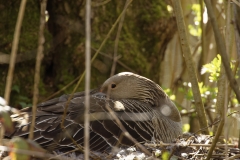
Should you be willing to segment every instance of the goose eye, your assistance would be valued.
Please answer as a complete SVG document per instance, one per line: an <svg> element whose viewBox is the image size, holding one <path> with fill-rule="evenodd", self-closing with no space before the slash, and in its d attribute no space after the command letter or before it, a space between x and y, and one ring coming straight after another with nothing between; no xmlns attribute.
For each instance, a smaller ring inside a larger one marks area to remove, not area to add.
<svg viewBox="0 0 240 160"><path fill-rule="evenodd" d="M111 84L111 88L115 88L116 86L116 84Z"/></svg>

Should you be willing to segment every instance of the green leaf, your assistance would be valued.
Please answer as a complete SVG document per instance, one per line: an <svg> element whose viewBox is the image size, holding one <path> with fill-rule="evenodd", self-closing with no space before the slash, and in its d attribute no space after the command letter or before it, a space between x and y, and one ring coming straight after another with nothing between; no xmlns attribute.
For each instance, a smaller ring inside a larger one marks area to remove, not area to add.
<svg viewBox="0 0 240 160"><path fill-rule="evenodd" d="M168 151L166 151L162 153L162 160L169 160L170 154Z"/></svg>
<svg viewBox="0 0 240 160"><path fill-rule="evenodd" d="M7 132L12 132L14 130L12 120L9 114L4 108L5 107L1 107L0 105L0 122L4 128Z"/></svg>
<svg viewBox="0 0 240 160"><path fill-rule="evenodd" d="M217 57L214 58L210 63L203 65L203 67L201 71L201 74L210 73L209 79L211 83L212 82L217 81L219 76L220 76L220 69L221 61L221 57L218 53Z"/></svg>
<svg viewBox="0 0 240 160"><path fill-rule="evenodd" d="M13 137L15 138L11 139L10 144L10 148L25 150L29 150L29 145L26 140L22 139L24 138L17 137ZM10 156L12 160L30 160L30 156L25 154L18 153L11 151L10 153L9 151L9 156Z"/></svg>
<svg viewBox="0 0 240 160"><path fill-rule="evenodd" d="M15 92L20 93L20 89L18 85L13 85L12 87L12 91L17 91Z"/></svg>
<svg viewBox="0 0 240 160"><path fill-rule="evenodd" d="M190 129L190 125L186 123L185 125L184 123L182 130L183 128L183 132L188 132Z"/></svg>

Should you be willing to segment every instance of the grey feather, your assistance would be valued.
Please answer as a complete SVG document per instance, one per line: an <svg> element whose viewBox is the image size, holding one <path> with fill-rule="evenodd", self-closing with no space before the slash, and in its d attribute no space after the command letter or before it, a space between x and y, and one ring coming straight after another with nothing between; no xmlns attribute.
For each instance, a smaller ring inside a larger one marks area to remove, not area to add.
<svg viewBox="0 0 240 160"><path fill-rule="evenodd" d="M122 124L133 137L140 143L149 142L154 139L158 141L171 142L180 135L182 134L182 129L181 118L178 110L174 104L169 98L159 85L144 77L128 72L123 72L111 77L105 81L100 89L92 90L90 94L90 149L97 151L106 151L118 143L129 146L135 144L126 137L119 138L122 136L122 131L115 121L115 120L109 112L106 106L109 106L114 113L120 120ZM66 106L69 95L65 95L42 103L38 105L35 128L35 140L41 144L45 148L52 151L61 149L65 150L69 150L76 147L70 138L73 138L79 145L83 146L84 128L84 100L85 96L84 92L80 92L74 94L68 105L67 115L64 121L65 130L61 130L62 115ZM31 113L30 109L25 109L24 113L12 116L17 125L16 126L16 130L10 135L6 135L10 138L13 136L23 136L27 138L29 126L31 122Z"/></svg>

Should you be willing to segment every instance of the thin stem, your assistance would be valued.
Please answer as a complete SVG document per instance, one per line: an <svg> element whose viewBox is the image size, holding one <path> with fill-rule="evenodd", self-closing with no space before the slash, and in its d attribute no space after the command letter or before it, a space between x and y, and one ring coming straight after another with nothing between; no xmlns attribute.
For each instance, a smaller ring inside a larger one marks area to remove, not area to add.
<svg viewBox="0 0 240 160"><path fill-rule="evenodd" d="M214 33L216 43L219 50L219 52L222 58L221 59L225 69L226 73L227 76L230 83L231 88L232 88L236 95L238 102L240 102L240 93L238 84L234 76L230 67L230 63L229 58L227 52L226 46L224 42L223 38L220 32L220 30L217 23L216 17L213 12L213 7L212 9L211 1L207 0L204 0L206 5L208 14L210 18L212 26Z"/></svg>
<svg viewBox="0 0 240 160"><path fill-rule="evenodd" d="M110 77L113 76L116 69L116 65L118 58L118 46L120 35L122 28L124 20L125 14L127 7L127 5L130 0L126 0L125 5L123 10L123 14L120 20L118 27L117 35L116 36L114 45L114 49L113 62L111 70L111 74Z"/></svg>
<svg viewBox="0 0 240 160"><path fill-rule="evenodd" d="M32 122L30 128L29 136L28 138L32 140L34 135L35 120L37 107L39 92L38 86L39 86L40 73L41 61L43 57L43 52L44 48L43 44L45 40L44 39L44 34L45 20L45 16L46 6L47 0L42 0L41 3L40 21L39 33L38 44L37 55L35 68L34 83L33 103L32 110Z"/></svg>
<svg viewBox="0 0 240 160"><path fill-rule="evenodd" d="M90 85L91 67L91 0L86 0L86 18L85 16L86 22L85 30L86 36L85 49L85 59L86 67L85 86L85 103L84 122L84 159L87 160L89 159L89 138L90 140L89 127L90 124L89 119L90 101L90 94L89 96L90 90Z"/></svg>
<svg viewBox="0 0 240 160"><path fill-rule="evenodd" d="M206 134L210 134L209 133L205 110L203 106L203 105L199 88L195 69L194 64L187 37L183 14L181 6L181 1L177 0L172 0L173 4L173 6L177 22L178 30L181 43L182 50L183 56L184 57L187 68L188 74L192 87L193 95L195 102L196 109L200 125L200 126L203 130L202 129L202 133Z"/></svg>
<svg viewBox="0 0 240 160"><path fill-rule="evenodd" d="M75 87L73 91L69 97L65 107L64 113L62 119L61 128L64 128L64 122L66 115L67 110L69 103L69 102L72 98L73 97L73 93L75 93L83 78L85 76L86 70L84 70L84 71L80 77L78 81L76 86ZM123 14L123 11L119 16L117 20L115 22L105 38L98 49L94 55L91 60L91 63L95 60L99 53L102 48L105 44L110 35L113 31L120 19ZM131 1L126 5L129 6L132 1L133 0L129 0Z"/></svg>
<svg viewBox="0 0 240 160"><path fill-rule="evenodd" d="M221 119L221 120L218 126L215 137L214 138L211 146L208 152L207 159L208 160L211 158L213 150L214 150L218 141L219 137L222 133L222 130L224 126L225 121L224 104L225 97L226 97L225 93L226 87L225 89L226 78L224 68L222 64L219 80L218 83L218 89L217 100L216 107L218 111L219 115Z"/></svg>
<svg viewBox="0 0 240 160"><path fill-rule="evenodd" d="M7 78L5 90L4 99L5 99L8 104L9 102L10 97L12 82L13 76L15 65L16 58L18 47L19 40L21 27L22 25L22 21L24 16L25 8L27 0L22 0L20 6L19 12L15 29L14 34L13 44L12 46L10 62L9 67Z"/></svg>

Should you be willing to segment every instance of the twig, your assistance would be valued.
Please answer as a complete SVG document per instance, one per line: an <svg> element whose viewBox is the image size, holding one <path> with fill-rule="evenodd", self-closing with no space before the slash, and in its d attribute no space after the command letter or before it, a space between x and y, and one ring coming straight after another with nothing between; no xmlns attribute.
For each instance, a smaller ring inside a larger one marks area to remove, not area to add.
<svg viewBox="0 0 240 160"><path fill-rule="evenodd" d="M225 71L223 65L222 65L220 73L220 75L218 83L218 89L217 100L216 107L217 105L218 114L220 115L221 119L221 120L218 126L215 137L214 138L211 146L208 152L207 158L205 159L209 160L211 158L213 150L214 150L218 141L219 137L222 133L222 130L224 126L225 121L224 106L224 99L226 95L225 94L225 82L226 84Z"/></svg>
<svg viewBox="0 0 240 160"><path fill-rule="evenodd" d="M173 146L177 145L180 146L194 146L207 147L211 147L212 144L199 144L191 143L186 145L179 143L165 143L161 142L156 144L145 143L144 145L150 147L158 147ZM230 147L236 147L236 145L234 144L216 144L216 147L225 147L226 145Z"/></svg>
<svg viewBox="0 0 240 160"><path fill-rule="evenodd" d="M77 82L82 75L80 75L71 82L62 88L58 91L54 93L42 101L46 101L54 97L59 94L63 91L65 90L72 85L76 83L74 82ZM118 59L117 58L117 63L123 67L127 70L133 72L133 73L137 73L137 72L129 67L121 61ZM110 59L114 59L113 58L112 56L108 56L108 55L102 52L99 52L99 54L104 56ZM98 51L96 49L92 48L94 51Z"/></svg>
<svg viewBox="0 0 240 160"><path fill-rule="evenodd" d="M32 51L28 51L25 53L17 53L16 56L15 63L23 62L28 60L35 59L36 57L36 50L30 50ZM7 53L0 52L0 64L9 64L10 62L10 58L11 58L10 54L5 54Z"/></svg>
<svg viewBox="0 0 240 160"><path fill-rule="evenodd" d="M239 87L237 82L231 70L229 62L229 58L227 54L226 46L223 40L223 38L218 27L215 15L214 16L213 9L211 3L212 2L208 0L204 0L204 1L206 5L208 14L210 18L212 26L214 33L215 38L217 46L217 47L219 50L220 56L221 54L221 59L225 69L226 73L227 76L230 83L231 88L232 88L236 95L238 102L240 102L240 96Z"/></svg>
<svg viewBox="0 0 240 160"><path fill-rule="evenodd" d="M218 120L216 120L211 124L210 124L206 127L209 128L213 126L214 125L218 124L220 122L219 118ZM205 129L206 128L202 128L200 129L193 134L196 134L201 131Z"/></svg>
<svg viewBox="0 0 240 160"><path fill-rule="evenodd" d="M120 20L118 27L117 33L114 44L114 48L113 63L112 65L110 77L113 76L116 68L116 64L118 59L117 60L118 54L117 56L118 52L117 54L118 50L118 46L120 35L122 28L125 15L126 10L127 8L127 4L128 4L130 0L126 0L125 5L123 10L123 14Z"/></svg>
<svg viewBox="0 0 240 160"><path fill-rule="evenodd" d="M236 0L232 0L232 2L233 2L239 7L240 7L240 3Z"/></svg>
<svg viewBox="0 0 240 160"><path fill-rule="evenodd" d="M231 21L232 21L232 6L231 8L232 4L231 5L230 0L228 0L224 3L226 3L225 10L226 11L225 14L226 16L225 21L226 25L225 30L225 39L226 49L226 53L230 54L229 55L231 54L231 50L233 45L233 33ZM234 76L236 75L233 72Z"/></svg>
<svg viewBox="0 0 240 160"><path fill-rule="evenodd" d="M65 106L64 112L62 118L61 127L64 131L65 130L64 123L66 116L67 111L69 104L69 103L73 96L73 93L75 93L83 78L85 76L86 70L84 70L84 71L80 77L80 80L79 78L78 82L75 87L71 94L68 98L68 100ZM122 12L117 19L110 30L105 38L101 44L99 48L94 55L91 60L91 63L95 60L100 51L105 44L110 35L113 31L116 26L116 25L119 21L123 13L124 12ZM74 144L78 146L76 142L77 141L74 141L70 136L71 140L75 143ZM127 7L128 5L129 7L129 3L130 4L132 0L128 3Z"/></svg>
<svg viewBox="0 0 240 160"><path fill-rule="evenodd" d="M240 8L238 6L234 5L233 7L234 13L234 24L235 38L236 50L237 52L238 62L239 64L240 56L240 22L239 18L240 12Z"/></svg>
<svg viewBox="0 0 240 160"><path fill-rule="evenodd" d="M182 48L182 52L184 57L187 68L190 81L192 85L193 96L195 101L196 109L199 120L200 126L201 128L205 128L202 132L202 133L207 134L209 134L209 131L207 127L207 121L205 112L202 101L197 78L195 69L192 57L190 50L189 43L188 43L184 20L183 13L181 7L181 1L177 0L172 0L174 10L177 22L178 29L181 43Z"/></svg>
<svg viewBox="0 0 240 160"><path fill-rule="evenodd" d="M37 55L35 68L34 83L33 103L32 110L32 120L30 128L29 136L28 138L32 140L34 135L35 120L37 107L38 99L39 95L39 91L38 87L39 85L40 73L41 61L43 57L43 53L44 47L43 49L43 44L45 40L44 39L44 32L45 20L45 16L46 6L47 0L42 0L41 3L40 21L39 33L38 44Z"/></svg>
<svg viewBox="0 0 240 160"><path fill-rule="evenodd" d="M235 1L237 0L231 0L236 4L233 6L234 16L234 25L235 39L236 49L238 61L237 65L238 64L239 66L240 54L240 22L239 18L240 12L240 7L239 9L240 5L239 2ZM240 148L240 141L238 141L238 148ZM240 131L238 128L239 134L239 139L240 137ZM237 67L234 68L236 68L235 72L236 74ZM239 72L238 75L239 77Z"/></svg>
<svg viewBox="0 0 240 160"><path fill-rule="evenodd" d="M85 49L85 62L86 66L85 68L86 72L85 81L85 101L84 120L84 158L85 160L89 160L89 136L90 138L89 130L89 126L90 124L89 119L90 101L90 85L91 67L91 14L91 0L86 0L86 15L85 19L86 21L85 30L86 36Z"/></svg>
<svg viewBox="0 0 240 160"><path fill-rule="evenodd" d="M220 116L215 118L223 118L225 117L224 110L224 99L226 95L225 94L225 89L226 79L224 71L223 65L221 65L220 78L219 76L218 85L218 90L217 97L216 110L217 116ZM218 126L222 124L220 123L221 124L217 125L214 126L213 133L215 134L217 130Z"/></svg>
<svg viewBox="0 0 240 160"><path fill-rule="evenodd" d="M5 129L2 125L0 128L0 144L3 144L3 140L5 133Z"/></svg>
<svg viewBox="0 0 240 160"><path fill-rule="evenodd" d="M237 154L233 156L228 158L227 160L235 160L235 159L240 157L240 154Z"/></svg>
<svg viewBox="0 0 240 160"><path fill-rule="evenodd" d="M12 148L4 146L0 146L0 150L2 151L13 152L20 154L30 155L35 157L44 158L49 158L64 160L69 160L69 158L67 158L61 157L57 158L56 155L45 153L36 151L32 151L20 149Z"/></svg>
<svg viewBox="0 0 240 160"><path fill-rule="evenodd" d="M94 2L91 3L92 7L98 7L106 4L110 2L112 0L106 0L102 2L98 2L92 3Z"/></svg>
<svg viewBox="0 0 240 160"><path fill-rule="evenodd" d="M24 16L25 8L27 0L22 0L20 5L19 12L16 25L15 27L13 43L11 52L11 56L10 61L8 73L6 83L4 98L5 99L8 104L9 102L10 96L12 83L13 75L15 66L16 56L17 53L19 40L21 27L23 18Z"/></svg>
<svg viewBox="0 0 240 160"><path fill-rule="evenodd" d="M206 156L206 154L199 154L193 153L189 153L189 155L200 156ZM224 154L212 154L212 159L213 157L217 157L221 156L221 157L226 155Z"/></svg>
<svg viewBox="0 0 240 160"><path fill-rule="evenodd" d="M232 21L232 5L230 2L230 0L226 1L225 2L225 9L226 21L225 19L226 24L225 39L226 49L226 53L228 53L230 55L233 44L232 39L233 41L233 33L231 21ZM225 81L225 85L224 83L225 88L226 89L221 91L224 92L224 96L221 98L223 98L225 102L223 107L222 105L221 114L224 119L223 127L226 122L227 124L228 119L226 119L226 115L230 97L231 93L231 88L226 82L226 80ZM224 132L224 138L227 139L228 139L228 136L229 132L225 129ZM235 69L233 69L233 77L235 77L237 66L236 64ZM228 149L228 146L225 146L225 152L227 153ZM227 160L228 156L228 155L226 153L225 157ZM225 75L225 70L223 70L223 73ZM223 79L226 79L225 77L224 75ZM225 128L228 127L225 124ZM221 68L223 69L223 67ZM221 72L220 74L222 74ZM219 92L221 92L220 90Z"/></svg>
<svg viewBox="0 0 240 160"><path fill-rule="evenodd" d="M201 17L201 21L200 26L202 31L201 34L201 45L202 49L201 51L201 55L198 68L200 69L202 67L206 51L205 53L206 42L205 39L206 38L205 35L205 28L203 20L204 8L204 4L203 0L199 0L200 8ZM202 77L205 77L205 75L202 75Z"/></svg>
<svg viewBox="0 0 240 160"><path fill-rule="evenodd" d="M144 152L148 155L151 155L151 153L142 145L135 139L129 134L125 127L124 127L119 119L108 105L106 103L106 108L109 112L110 114L114 119L118 125L122 132L122 133L119 138L119 142L123 137L123 135L129 139L131 141ZM124 16L129 4L133 1L131 0L126 0L126 2L124 8L122 12L122 17L120 23L119 21L119 25L117 35L115 41L114 52L113 61L113 65L111 71L111 75L113 75L115 70L117 59L117 51L119 38L122 26L122 24L124 19L123 15ZM109 98L109 94L110 88L109 86L107 94L107 98Z"/></svg>
<svg viewBox="0 0 240 160"><path fill-rule="evenodd" d="M233 111L233 112L228 114L227 117L231 116L233 114L239 113L240 111Z"/></svg>
<svg viewBox="0 0 240 160"><path fill-rule="evenodd" d="M133 72L133 73L138 73L135 71L132 68L128 67L126 64L123 63L122 61L119 60L119 58L117 59L117 63L129 71ZM113 57L106 54L102 52L99 52L99 54L104 56L110 59L113 59ZM96 51L96 49L92 48L94 50ZM119 57L119 56L118 56Z"/></svg>
<svg viewBox="0 0 240 160"><path fill-rule="evenodd" d="M116 25L119 21L123 13L123 11L119 16L117 20L115 22L105 38L101 44L99 48L94 55L91 60L91 63L95 60L100 51L105 44L110 35L113 31L116 26ZM84 69L84 71L80 77L80 80L79 78L78 82L73 91L69 97L65 107L64 114L62 118L62 120L61 127L64 128L64 121L66 116L66 112L68 107L69 102L72 98L74 92L75 93L84 76L85 76L86 71ZM129 7L129 4L132 2L129 2L128 5Z"/></svg>
<svg viewBox="0 0 240 160"><path fill-rule="evenodd" d="M65 156L70 153L72 153L79 150L78 149L77 147L76 149L68 151L69 152L66 152L58 154L56 152L53 152L58 155L54 155L56 156L52 158L49 158L49 160L59 158L57 157L61 158L61 156Z"/></svg>
<svg viewBox="0 0 240 160"><path fill-rule="evenodd" d="M54 97L60 93L65 90L72 85L76 83L74 82L77 82L82 75L80 75L71 82L56 92L51 95L45 99L44 98L43 102L48 100Z"/></svg>
<svg viewBox="0 0 240 160"><path fill-rule="evenodd" d="M108 110L110 114L116 122L124 135L126 137L131 141L134 142L135 145L141 149L141 151L142 151L148 155L151 155L151 153L141 144L129 134L129 133L122 124L118 117L116 115L108 105L106 105L106 109Z"/></svg>

